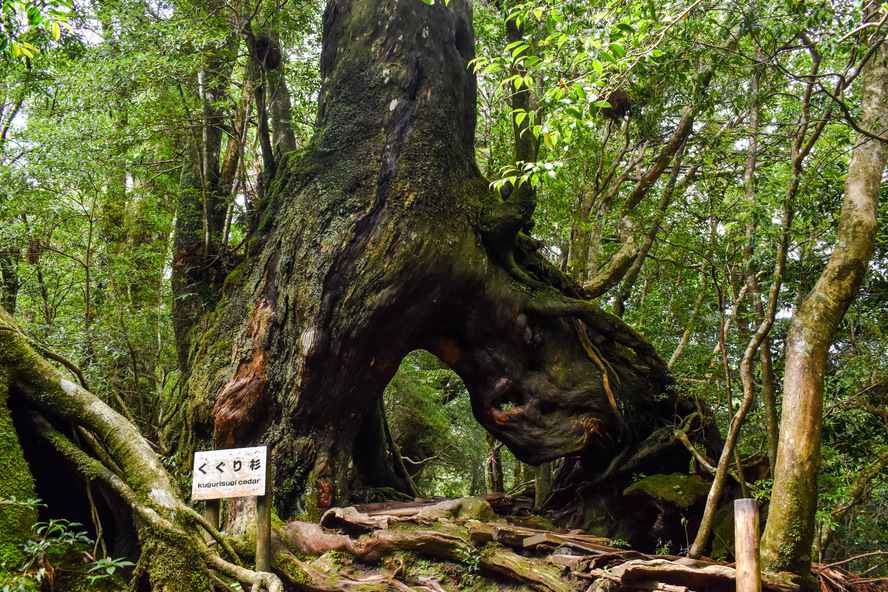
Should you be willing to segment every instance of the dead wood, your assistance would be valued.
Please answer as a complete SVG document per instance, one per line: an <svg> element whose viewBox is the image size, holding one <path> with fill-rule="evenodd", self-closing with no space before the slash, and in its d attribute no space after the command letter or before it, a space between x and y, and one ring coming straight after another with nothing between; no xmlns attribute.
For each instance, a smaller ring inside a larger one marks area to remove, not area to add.
<svg viewBox="0 0 888 592"><path fill-rule="evenodd" d="M610 541L605 539L583 535L561 535L554 533L548 532L533 535L524 539L522 544L526 548L533 549L540 545L551 545L555 547L567 547L588 554L604 554L610 552L613 548L602 543Z"/></svg>
<svg viewBox="0 0 888 592"><path fill-rule="evenodd" d="M626 592L640 590L668 592L713 592L734 590L736 574L733 565L671 556L649 556L636 551L611 548L608 539L577 533L561 533L512 525L503 520L481 521L475 516L488 515L491 506L481 498L468 498L460 500L417 500L411 503L370 504L356 507L329 509L320 525L294 521L280 528L276 538L276 570L286 575L301 590L324 592L355 592L373 587L401 591L447 592L464 579L482 575L548 592ZM873 592L884 589L884 581L863 579L835 566L814 566L824 592ZM763 590L771 592L798 592L792 573L762 573ZM411 572L409 553L450 566L441 570L441 579ZM323 559L329 551L345 552L356 562L354 569L335 571L334 561ZM354 534L371 532L369 538L356 539L342 532ZM311 563L298 558L292 551L302 556L320 557ZM418 531L411 524L424 527Z"/></svg>
<svg viewBox="0 0 888 592"><path fill-rule="evenodd" d="M290 547L304 555L317 556L331 550L344 551L355 554L357 551L351 538L344 535L325 533L321 526L313 523L298 521L293 521L286 524L274 533L288 542Z"/></svg>
<svg viewBox="0 0 888 592"><path fill-rule="evenodd" d="M320 522L320 526L331 529L341 529L347 532L357 533L369 531L375 529L386 529L389 525L389 517L384 515L380 516L374 516L358 511L355 507L337 508L331 508L322 515Z"/></svg>
<svg viewBox="0 0 888 592"><path fill-rule="evenodd" d="M609 573L619 578L624 589L630 590L643 583L656 582L667 584L684 586L692 590L717 590L722 589L733 590L735 586L736 570L730 566L683 558L676 558L676 560L659 559L645 560L632 560L612 568ZM762 572L762 589L776 592L796 592L801 588L791 580L791 574L775 574Z"/></svg>
<svg viewBox="0 0 888 592"><path fill-rule="evenodd" d="M888 578L864 578L840 568L835 564L829 565L813 564L812 570L820 585L820 589L824 592L880 592L888 589Z"/></svg>
<svg viewBox="0 0 888 592"><path fill-rule="evenodd" d="M383 502L360 504L353 506L358 512L369 514L375 512L385 512L386 510L406 508L417 508L436 504L446 500L440 498L417 498L413 501L407 502L388 501Z"/></svg>

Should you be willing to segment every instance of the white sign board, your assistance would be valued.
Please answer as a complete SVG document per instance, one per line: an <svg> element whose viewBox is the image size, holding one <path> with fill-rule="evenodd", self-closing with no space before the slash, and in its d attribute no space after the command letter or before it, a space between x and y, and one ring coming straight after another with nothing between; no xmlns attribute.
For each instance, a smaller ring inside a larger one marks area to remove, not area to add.
<svg viewBox="0 0 888 592"><path fill-rule="evenodd" d="M266 478L267 446L256 446L258 447L196 452L194 458L193 481L191 499L198 500L266 495Z"/></svg>

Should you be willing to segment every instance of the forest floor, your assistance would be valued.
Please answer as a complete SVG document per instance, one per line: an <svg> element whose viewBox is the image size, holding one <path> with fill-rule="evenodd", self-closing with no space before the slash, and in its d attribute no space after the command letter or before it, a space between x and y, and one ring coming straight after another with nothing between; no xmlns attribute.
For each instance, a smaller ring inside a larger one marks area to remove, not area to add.
<svg viewBox="0 0 888 592"><path fill-rule="evenodd" d="M377 590L441 592L472 590L623 592L636 590L674 592L728 592L736 589L734 564L667 555L648 555L614 546L610 540L574 532L558 532L544 520L516 510L513 500L499 495L470 498L379 503L329 509L318 523L288 521L273 531L274 562L276 570L299 589L327 592ZM814 572L824 592L873 592L885 589L885 582L860 578L837 567L815 566ZM800 589L791 573L762 573L762 589L767 592L794 592Z"/></svg>

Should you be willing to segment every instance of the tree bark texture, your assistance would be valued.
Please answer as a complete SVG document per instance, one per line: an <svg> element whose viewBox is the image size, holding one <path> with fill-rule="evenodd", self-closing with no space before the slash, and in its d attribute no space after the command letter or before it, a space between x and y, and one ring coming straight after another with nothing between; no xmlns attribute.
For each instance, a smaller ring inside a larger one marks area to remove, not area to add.
<svg viewBox="0 0 888 592"><path fill-rule="evenodd" d="M486 237L484 229L510 227L492 218L510 215L474 161L475 81L468 64L475 54L470 5L463 0L439 3L332 0L325 11L317 133L307 151L284 160L264 202L258 205L259 227L249 243L248 259L227 277L222 300L192 331L188 393L192 444L222 448L265 442L271 446L278 511L283 515L329 506L345 497L345 476L358 430L407 352L426 348L458 373L468 386L476 419L524 461L536 464L567 454L583 454L588 467L607 467L616 454L648 433L662 412L653 401L668 381L665 365L650 344L616 318L579 297L583 292L537 254L526 235Z"/></svg>
<svg viewBox="0 0 888 592"><path fill-rule="evenodd" d="M0 306L13 315L15 311L17 297L20 286L20 279L17 272L18 262L20 258L20 253L10 245L0 246Z"/></svg>
<svg viewBox="0 0 888 592"><path fill-rule="evenodd" d="M787 338L782 421L778 447L773 494L762 542L763 568L773 570L786 570L805 575L810 571L811 547L815 530L825 369L828 353L836 330L862 282L873 250L876 235L879 191L888 156L884 143L858 135L846 178L845 193L834 250L827 265L815 286L802 303L790 326ZM883 45L864 69L862 89L862 122L865 127L878 133L888 127L888 53Z"/></svg>

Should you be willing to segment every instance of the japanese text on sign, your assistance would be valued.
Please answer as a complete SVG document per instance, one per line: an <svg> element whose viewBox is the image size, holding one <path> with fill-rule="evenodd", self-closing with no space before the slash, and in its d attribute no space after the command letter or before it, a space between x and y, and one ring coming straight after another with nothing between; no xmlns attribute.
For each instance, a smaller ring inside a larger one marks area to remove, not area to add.
<svg viewBox="0 0 888 592"><path fill-rule="evenodd" d="M266 477L267 446L198 452L194 455L194 466L191 498L197 500L266 495Z"/></svg>

